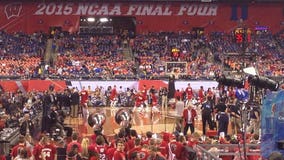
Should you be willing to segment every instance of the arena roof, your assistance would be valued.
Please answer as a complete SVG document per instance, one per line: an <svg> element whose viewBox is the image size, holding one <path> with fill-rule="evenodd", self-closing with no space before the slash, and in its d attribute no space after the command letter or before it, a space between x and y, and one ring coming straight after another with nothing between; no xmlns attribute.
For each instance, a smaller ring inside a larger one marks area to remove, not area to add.
<svg viewBox="0 0 284 160"><path fill-rule="evenodd" d="M231 3L238 3L242 2L240 3L247 2L251 3L258 2L265 2L269 3L274 2L284 2L283 0L119 0L119 2L214 2ZM92 1L88 0L84 0L82 1L97 2L118 2L118 0L96 0Z"/></svg>
<svg viewBox="0 0 284 160"><path fill-rule="evenodd" d="M228 3L271 3L280 2L284 3L284 1L282 0L80 0L80 2L200 2L209 3L213 2ZM40 0L43 2L65 2L62 0ZM32 2L30 1L37 2L41 2L38 0L26 0L27 3L28 2ZM75 1L78 2L77 0L68 0L75 2Z"/></svg>

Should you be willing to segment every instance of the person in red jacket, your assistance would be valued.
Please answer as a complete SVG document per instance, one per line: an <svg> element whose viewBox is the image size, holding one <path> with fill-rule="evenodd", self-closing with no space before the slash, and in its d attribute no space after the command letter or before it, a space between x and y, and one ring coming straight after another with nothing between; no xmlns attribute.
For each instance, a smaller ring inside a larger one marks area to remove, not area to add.
<svg viewBox="0 0 284 160"><path fill-rule="evenodd" d="M195 128L194 126L195 118L197 117L197 113L195 109L193 107L195 106L190 102L192 101L188 101L188 103L186 105L187 109L186 107L183 112L183 117L182 117L184 121L184 134L186 137L187 133L189 127L192 135L193 132L194 133Z"/></svg>

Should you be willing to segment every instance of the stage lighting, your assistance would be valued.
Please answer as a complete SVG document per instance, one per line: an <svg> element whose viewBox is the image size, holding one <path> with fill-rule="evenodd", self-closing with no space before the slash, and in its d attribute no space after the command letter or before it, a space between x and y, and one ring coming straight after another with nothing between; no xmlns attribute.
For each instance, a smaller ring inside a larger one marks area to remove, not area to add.
<svg viewBox="0 0 284 160"><path fill-rule="evenodd" d="M220 85L231 86L241 88L245 87L244 86L244 81L240 79L228 77L225 77L223 74L221 77L217 77L217 81Z"/></svg>
<svg viewBox="0 0 284 160"><path fill-rule="evenodd" d="M272 91L277 91L279 87L279 83L273 80L266 77L258 76L249 76L248 80L250 84L257 87L262 88L268 89Z"/></svg>

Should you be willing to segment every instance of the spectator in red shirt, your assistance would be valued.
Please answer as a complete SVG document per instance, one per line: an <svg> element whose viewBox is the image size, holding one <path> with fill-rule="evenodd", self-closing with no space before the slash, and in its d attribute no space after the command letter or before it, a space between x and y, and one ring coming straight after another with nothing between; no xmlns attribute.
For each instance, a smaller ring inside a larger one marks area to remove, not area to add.
<svg viewBox="0 0 284 160"><path fill-rule="evenodd" d="M73 145L76 144L77 144L78 148L78 152L81 153L82 149L81 146L81 142L80 144L79 139L78 135L79 137L78 133L74 132L72 135L72 140L69 144L68 142L67 149L67 153L69 153L70 152Z"/></svg>
<svg viewBox="0 0 284 160"><path fill-rule="evenodd" d="M19 141L17 145L12 148L11 155L12 160L14 160L17 156L18 155L20 150L21 150L21 148L25 149L27 152L28 157L31 157L32 155L30 150L26 147L25 142L25 137L22 135L19 136Z"/></svg>
<svg viewBox="0 0 284 160"><path fill-rule="evenodd" d="M77 160L82 159L79 153L79 146L77 144L73 144L71 147L70 151L68 152L67 153L67 158L65 159L70 160Z"/></svg>
<svg viewBox="0 0 284 160"><path fill-rule="evenodd" d="M41 155L41 151L44 146L44 141L45 137L44 136L46 135L42 135L41 139L40 140L34 147L32 153L34 160L41 160L42 159Z"/></svg>
<svg viewBox="0 0 284 160"><path fill-rule="evenodd" d="M181 142L174 140L170 142L169 145L169 159L175 159L180 160L182 156L182 154L183 144ZM179 140L179 136L177 139Z"/></svg>
<svg viewBox="0 0 284 160"><path fill-rule="evenodd" d="M44 144L41 150L41 159L46 160L56 160L57 158L57 154L56 147L51 141L50 137L48 136L44 136L43 143Z"/></svg>
<svg viewBox="0 0 284 160"><path fill-rule="evenodd" d="M93 150L93 151L98 153L99 157L100 160L106 160L107 158L107 154L108 146L106 145L104 137L102 135L98 135L96 138L96 143L89 146L89 150Z"/></svg>
<svg viewBox="0 0 284 160"><path fill-rule="evenodd" d="M142 145L149 145L150 139L152 138L153 134L151 131L147 131L146 134L146 139L142 141Z"/></svg>
<svg viewBox="0 0 284 160"><path fill-rule="evenodd" d="M129 150L134 148L135 146L135 141L138 137L136 130L131 129L130 132L130 139L127 141L128 147Z"/></svg>
<svg viewBox="0 0 284 160"><path fill-rule="evenodd" d="M118 141L117 139L116 146L116 151L115 151L113 156L113 160L126 160L126 155L124 151L124 148L125 146L123 141L119 139Z"/></svg>
<svg viewBox="0 0 284 160"><path fill-rule="evenodd" d="M141 139L140 138L136 138L134 141L135 146L131 149L128 151L128 156L127 154L128 158L129 159L130 159L134 153L138 153L142 148L141 143Z"/></svg>

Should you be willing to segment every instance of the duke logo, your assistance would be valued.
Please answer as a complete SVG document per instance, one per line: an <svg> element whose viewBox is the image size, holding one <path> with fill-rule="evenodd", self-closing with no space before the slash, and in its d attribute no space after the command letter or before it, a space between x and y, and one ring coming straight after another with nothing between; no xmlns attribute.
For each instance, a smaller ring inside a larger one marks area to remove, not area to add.
<svg viewBox="0 0 284 160"><path fill-rule="evenodd" d="M5 6L5 12L7 19L9 19L13 17L19 17L20 14L22 9L22 3L18 2L14 2L16 3L10 3Z"/></svg>

